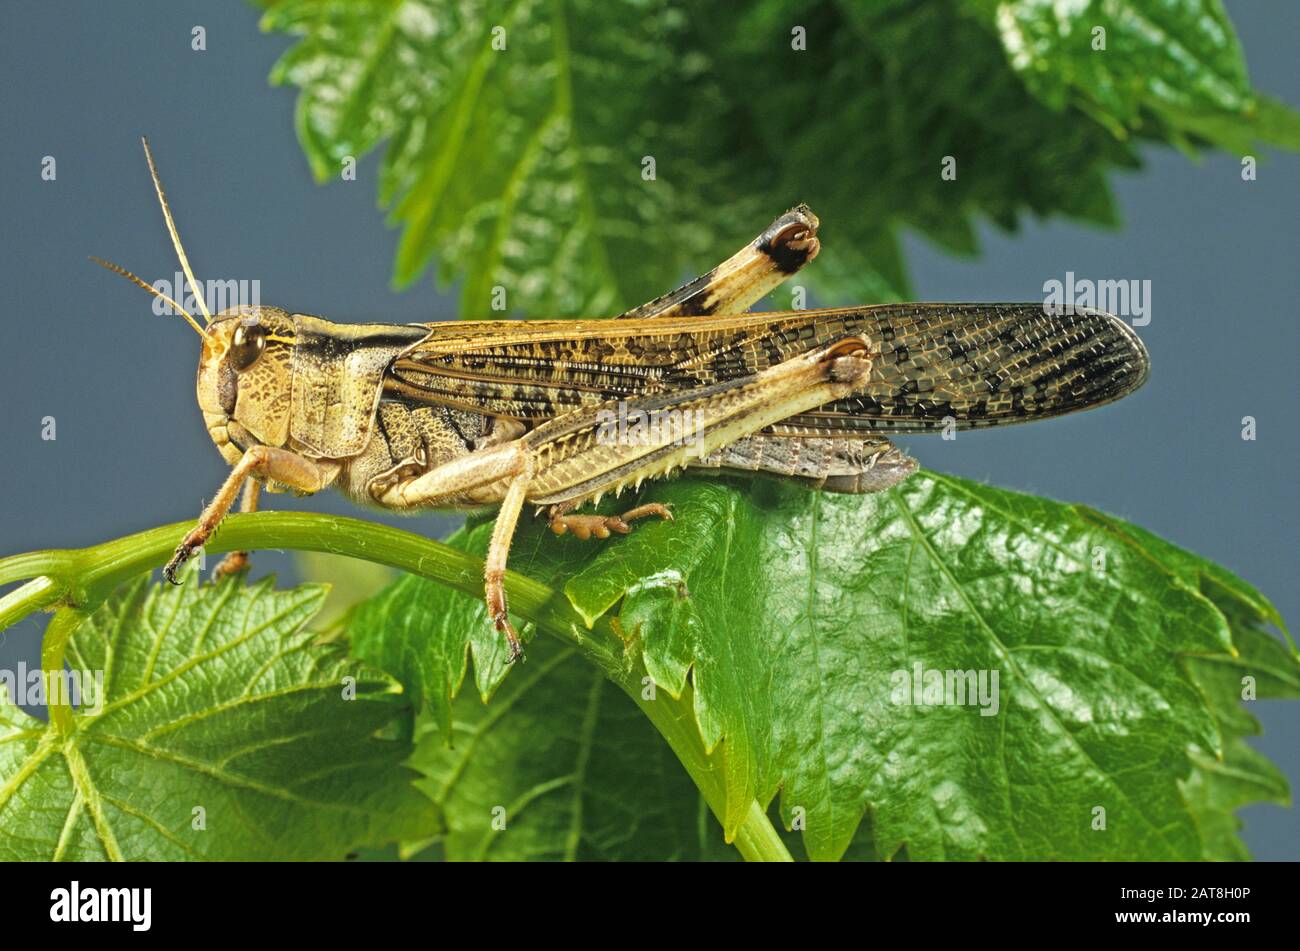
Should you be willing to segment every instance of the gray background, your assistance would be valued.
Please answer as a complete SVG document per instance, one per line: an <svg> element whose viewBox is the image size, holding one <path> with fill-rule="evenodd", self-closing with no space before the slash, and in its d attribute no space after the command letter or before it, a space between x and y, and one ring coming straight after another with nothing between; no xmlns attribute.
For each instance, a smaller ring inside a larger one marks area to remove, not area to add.
<svg viewBox="0 0 1300 951"><path fill-rule="evenodd" d="M388 284L397 237L375 209L374 155L362 161L357 181L314 186L293 133L293 90L268 88L267 73L289 39L257 32L257 11L239 4L165 3L51 5L6 3L0 33L0 208L3 214L0 361L0 554L92 543L194 515L227 471L203 429L193 394L196 339L178 319L153 317L146 295L86 261L87 253L107 257L151 279L171 276L176 264L152 194L137 138L149 134L191 260L201 278L260 278L263 301L340 320L426 321L457 316L453 300L426 281L399 295ZM1256 183L1241 182L1237 157L1220 155L1194 163L1176 153L1151 151L1144 171L1114 179L1125 228L1110 234L1053 221L1009 237L984 229L984 254L974 261L954 261L915 239L906 248L918 298L941 300L1040 299L1044 280L1065 277L1151 279L1153 319L1142 331L1155 367L1147 388L1116 406L1054 422L906 443L924 465L1019 490L1090 504L1128 519L1224 565L1260 587L1292 622L1299 617L1295 570L1297 442L1296 261L1300 158L1265 152ZM1230 2L1257 89L1300 105L1293 39L1300 34L1300 5ZM1295 812L1263 804L1244 810L1246 841L1259 859L1300 858L1300 831ZM1253 742L1300 784L1300 717L1281 703L1261 702L1266 735ZM0 665L36 660L40 626L32 619L0 636ZM271 505L357 513L331 494L303 501L274 496ZM415 530L445 531L448 519L401 520ZM207 27L207 53L190 51L192 25ZM286 555L262 555L258 571L289 568ZM43 155L57 157L57 182L40 180ZM1258 419L1258 441L1240 439L1241 418ZM44 416L57 419L57 441L39 438ZM738 246L766 221L739 226Z"/></svg>

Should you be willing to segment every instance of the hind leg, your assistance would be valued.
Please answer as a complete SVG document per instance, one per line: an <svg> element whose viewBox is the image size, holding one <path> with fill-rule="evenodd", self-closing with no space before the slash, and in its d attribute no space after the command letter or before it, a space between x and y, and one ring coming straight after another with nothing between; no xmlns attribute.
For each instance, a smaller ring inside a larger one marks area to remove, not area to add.
<svg viewBox="0 0 1300 951"><path fill-rule="evenodd" d="M820 246L817 234L819 219L807 206L800 205L777 218L749 244L716 267L669 293L620 315L620 319L699 315L742 314L817 256Z"/></svg>

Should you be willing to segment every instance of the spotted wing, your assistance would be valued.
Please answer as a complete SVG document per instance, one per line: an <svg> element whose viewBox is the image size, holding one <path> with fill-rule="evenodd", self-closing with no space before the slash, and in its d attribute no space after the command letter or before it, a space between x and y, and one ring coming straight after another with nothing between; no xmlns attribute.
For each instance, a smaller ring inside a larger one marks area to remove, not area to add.
<svg viewBox="0 0 1300 951"><path fill-rule="evenodd" d="M960 429L1007 424L1060 415L1110 402L1141 386L1150 365L1142 342L1125 322L1097 310L1079 309L1065 314L1045 313L1041 303L1018 304L910 304L712 317L662 317L650 319L453 323L429 326L430 334L399 357L386 376L385 388L409 398L525 421L537 421L605 400L706 386L752 374L807 351L853 335L866 339L874 356L871 379L859 393L769 428L769 434L797 436L833 436L848 432L928 432L952 425Z"/></svg>

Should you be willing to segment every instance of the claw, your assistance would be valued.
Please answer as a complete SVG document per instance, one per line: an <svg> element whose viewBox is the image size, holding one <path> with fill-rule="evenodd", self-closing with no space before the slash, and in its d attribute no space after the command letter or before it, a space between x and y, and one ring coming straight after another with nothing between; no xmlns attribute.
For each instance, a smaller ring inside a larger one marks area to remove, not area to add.
<svg viewBox="0 0 1300 951"><path fill-rule="evenodd" d="M176 574L177 570L182 567L192 554L194 549L185 543L183 543L176 548L172 557L163 569L163 576L170 584L179 586L182 582L177 579Z"/></svg>
<svg viewBox="0 0 1300 951"><path fill-rule="evenodd" d="M501 612L493 616L494 625L498 633L504 634L507 640L509 648L509 654L506 664L511 665L518 661L522 662L525 658L523 649L517 634L509 621L507 613Z"/></svg>

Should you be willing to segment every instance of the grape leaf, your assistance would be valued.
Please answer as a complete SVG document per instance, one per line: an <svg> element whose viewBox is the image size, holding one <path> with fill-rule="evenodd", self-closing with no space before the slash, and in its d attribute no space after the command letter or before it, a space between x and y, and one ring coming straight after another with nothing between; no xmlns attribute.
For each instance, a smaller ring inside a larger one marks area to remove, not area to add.
<svg viewBox="0 0 1300 951"><path fill-rule="evenodd" d="M558 587L588 620L610 614L660 690L674 695L693 684L695 717L707 746L722 745L728 782L728 830L752 799L765 806L779 793L782 819L803 825L803 843L813 859L842 856L868 809L876 856L891 858L904 846L916 858L1194 858L1240 850L1230 810L1248 800L1285 796L1280 776L1252 760L1256 780L1230 790L1205 788L1247 755L1232 715L1238 688L1208 676L1204 665L1232 658L1235 624L1279 621L1259 592L1213 565L1101 513L924 472L888 493L858 498L830 496L772 483L684 480L654 485L644 496L673 506L677 520L640 526L631 536L601 544L553 538L538 523L523 527L512 567ZM408 577L357 611L350 633L356 651L427 697L431 716L447 731L448 703L464 676L472 649L480 695L489 698L501 680L500 651L478 601ZM998 674L997 705L929 704L900 684L918 673L924 686L926 671ZM1254 644L1250 654L1262 677L1287 685L1297 680L1297 661L1279 646L1268 652ZM409 663L425 651L427 619L446 618L435 665ZM453 542L481 553L491 529L486 523L462 531ZM397 628L382 621L418 603L416 622Z"/></svg>
<svg viewBox="0 0 1300 951"><path fill-rule="evenodd" d="M1169 0L1159 3L1130 0L1086 3L1069 8L1047 2L999 3L995 0L966 0L967 6L995 28L1012 67L1036 96L1058 111L1072 104L1123 137L1135 131L1175 142L1184 134L1238 152L1250 151L1260 140L1294 146L1300 117L1255 94L1250 85L1242 52L1231 23L1218 0Z"/></svg>
<svg viewBox="0 0 1300 951"><path fill-rule="evenodd" d="M430 718L423 718L411 764L427 776L419 784L440 807L448 830L441 844L448 860L735 860L739 855L724 843L722 832L703 799L662 739L627 697L568 646L545 638L531 645L527 664L507 680L489 705L463 694L453 705L454 743L449 747L442 728Z"/></svg>
<svg viewBox="0 0 1300 951"><path fill-rule="evenodd" d="M273 82L298 86L297 124L300 142L319 181L387 140L380 173L380 200L404 230L393 275L399 285L417 279L436 252L443 280L462 277L465 315L487 317L492 309L537 316L607 316L664 292L688 272L712 266L784 209L802 200L823 213L823 259L799 281L841 302L883 301L909 293L897 235L913 228L953 253L974 254L979 218L1013 231L1023 216L1060 214L1105 225L1117 222L1106 175L1139 164L1135 140L1245 151L1259 141L1300 148L1300 116L1251 90L1239 44L1218 0L1130 0L1071 4L949 0L928 3L764 0L739 7L724 0L605 2L592 0L438 3L433 0L269 0L262 27L299 37L272 71ZM1092 49L1096 27L1106 29L1106 50Z"/></svg>
<svg viewBox="0 0 1300 951"><path fill-rule="evenodd" d="M428 835L437 827L435 807L411 784L416 775L403 764L411 743L383 737L411 713L391 681L349 659L339 646L318 645L304 628L326 596L321 585L276 591L270 578L246 588L240 579L202 586L192 570L183 586L150 586L143 577L113 594L73 635L65 658L71 669L102 674L102 708L91 701L73 716L74 730L65 737L3 700L0 704L0 815L7 833L0 841L0 857L10 860L342 859L353 847Z"/></svg>
<svg viewBox="0 0 1300 951"><path fill-rule="evenodd" d="M1187 659L1191 674L1204 691L1221 726L1224 739L1224 755L1220 760L1200 755L1193 757L1194 769L1184 785L1185 795L1197 816L1206 846L1206 857L1221 860L1246 860L1250 857L1237 834L1241 824L1232 811L1251 802L1268 801L1290 806L1290 795L1286 778L1270 761L1245 743L1244 737L1260 733L1259 723L1239 701L1246 699L1247 685L1257 699L1300 699L1300 669L1278 641L1251 620L1233 620L1232 625L1234 643L1238 649L1238 656L1194 656ZM1233 604L1224 603L1225 614L1233 617Z"/></svg>
<svg viewBox="0 0 1300 951"><path fill-rule="evenodd" d="M428 2L328 4L294 1L270 4L262 25L305 37L275 67L271 80L302 86L297 115L300 139L319 180L335 174L344 155L359 156L387 137L380 196L404 227L394 277L402 285L419 276L437 250L445 278L464 271L466 311L486 315L496 286L509 289L508 310L541 313L616 313L624 300L646 300L664 291L663 271L678 276L689 258L707 250L709 233L680 226L680 165L649 182L642 178L645 155L669 162L665 152L691 132L675 121L674 36L687 27L681 15L664 4L556 4L539 0L518 0L507 5L473 2L451 5ZM656 244L663 268L654 274L638 266L648 242ZM598 11L600 29L590 28Z"/></svg>

